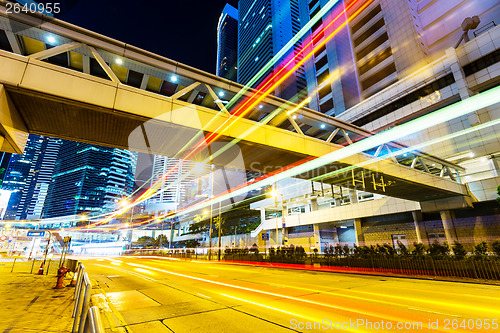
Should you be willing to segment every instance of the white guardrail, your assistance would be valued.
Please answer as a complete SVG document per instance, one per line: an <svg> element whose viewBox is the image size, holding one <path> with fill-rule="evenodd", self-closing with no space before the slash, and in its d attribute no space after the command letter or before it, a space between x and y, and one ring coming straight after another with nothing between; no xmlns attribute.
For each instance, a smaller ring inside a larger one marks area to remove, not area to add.
<svg viewBox="0 0 500 333"><path fill-rule="evenodd" d="M77 281L74 294L75 303L72 316L74 318L72 330L72 333L85 333L89 332L94 333L104 333L105 331L101 321L99 308L95 306L90 307L90 298L92 287L88 275L85 271L85 267L80 261L77 266ZM83 297L81 296L83 291Z"/></svg>

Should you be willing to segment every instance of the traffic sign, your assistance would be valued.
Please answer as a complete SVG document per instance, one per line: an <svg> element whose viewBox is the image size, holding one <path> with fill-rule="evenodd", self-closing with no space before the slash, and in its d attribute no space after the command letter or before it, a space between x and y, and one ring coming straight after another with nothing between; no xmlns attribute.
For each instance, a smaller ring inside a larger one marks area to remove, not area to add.
<svg viewBox="0 0 500 333"><path fill-rule="evenodd" d="M265 240L269 240L269 234L267 233L263 233L262 236L262 240L267 241Z"/></svg>
<svg viewBox="0 0 500 333"><path fill-rule="evenodd" d="M27 232L27 237L43 237L45 235L45 231L31 230Z"/></svg>

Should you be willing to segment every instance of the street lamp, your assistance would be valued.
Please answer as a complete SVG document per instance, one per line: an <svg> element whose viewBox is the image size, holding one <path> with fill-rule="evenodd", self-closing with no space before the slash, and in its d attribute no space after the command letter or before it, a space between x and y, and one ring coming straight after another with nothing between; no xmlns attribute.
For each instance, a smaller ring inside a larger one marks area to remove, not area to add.
<svg viewBox="0 0 500 333"><path fill-rule="evenodd" d="M129 249L131 249L132 243L132 222L133 212L133 208L132 206L129 210L130 212L129 216L130 214L129 222L125 224L128 226L129 240ZM126 208L129 204L130 206L130 202L128 199L124 199L120 201L120 206L121 204L122 208Z"/></svg>
<svg viewBox="0 0 500 333"><path fill-rule="evenodd" d="M79 218L81 222L84 222L86 219L88 223L87 224L87 229L86 227L87 231L87 236L89 239L89 244L91 243L91 239L89 234L90 230L90 221L85 214L81 214Z"/></svg>

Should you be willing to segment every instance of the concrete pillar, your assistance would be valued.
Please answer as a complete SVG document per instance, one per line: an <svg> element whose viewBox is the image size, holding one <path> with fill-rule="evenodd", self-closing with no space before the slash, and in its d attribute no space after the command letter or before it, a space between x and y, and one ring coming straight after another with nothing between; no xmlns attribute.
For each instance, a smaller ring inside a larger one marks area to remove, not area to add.
<svg viewBox="0 0 500 333"><path fill-rule="evenodd" d="M425 228L424 227L422 223L423 219L421 211L411 211L412 215L417 239L417 243L424 243L424 240L427 240L427 237L422 237Z"/></svg>
<svg viewBox="0 0 500 333"><path fill-rule="evenodd" d="M355 189L349 189L349 194L350 202L351 204L358 203L358 199L357 192Z"/></svg>
<svg viewBox="0 0 500 333"><path fill-rule="evenodd" d="M356 245L359 246L364 246L365 244L364 240L364 236L362 232L361 219L357 218L359 219L354 219L354 225L356 240Z"/></svg>
<svg viewBox="0 0 500 333"><path fill-rule="evenodd" d="M460 98L464 100L476 94L467 86L467 82L465 78L465 74L457 56L455 48L450 48L446 50L446 54L448 57L451 63L450 67L455 81L459 92ZM470 125L473 126L490 120L486 109L485 111L481 112L476 111L467 115L468 120Z"/></svg>
<svg viewBox="0 0 500 333"><path fill-rule="evenodd" d="M458 239L454 224L454 213L448 210L443 210L445 211L440 211L440 214L443 225L445 235L447 243L450 245L452 245L456 239L458 242Z"/></svg>
<svg viewBox="0 0 500 333"><path fill-rule="evenodd" d="M311 211L317 211L318 209L317 198L313 198L312 200L311 198Z"/></svg>
<svg viewBox="0 0 500 333"><path fill-rule="evenodd" d="M488 159L488 163L489 167L492 172L493 177L498 177L500 174L500 166L498 162L494 156L490 156Z"/></svg>
<svg viewBox="0 0 500 333"><path fill-rule="evenodd" d="M265 221L265 208L260 208L261 216L261 223L264 223Z"/></svg>
<svg viewBox="0 0 500 333"><path fill-rule="evenodd" d="M315 224L313 225L314 231L314 247L317 248L321 253L321 244L320 233L319 224Z"/></svg>

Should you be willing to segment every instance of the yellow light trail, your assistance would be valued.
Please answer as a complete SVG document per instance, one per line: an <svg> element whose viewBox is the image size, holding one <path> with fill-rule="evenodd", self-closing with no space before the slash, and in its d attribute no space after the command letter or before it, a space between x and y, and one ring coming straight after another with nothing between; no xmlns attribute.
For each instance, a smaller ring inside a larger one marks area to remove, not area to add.
<svg viewBox="0 0 500 333"><path fill-rule="evenodd" d="M165 270L153 267L149 267L144 265L132 263L127 263L127 265L153 270L164 273L207 283L236 289L255 293L265 295L282 298L311 305L324 307L337 310L360 314L377 318L379 318L380 314L370 311L364 311L357 309L352 309L337 305L327 304L322 302L318 302L306 299L302 299L297 297L259 290L251 288L215 281L197 277ZM393 316L394 315L385 314L384 318L395 322L404 321L407 319Z"/></svg>

